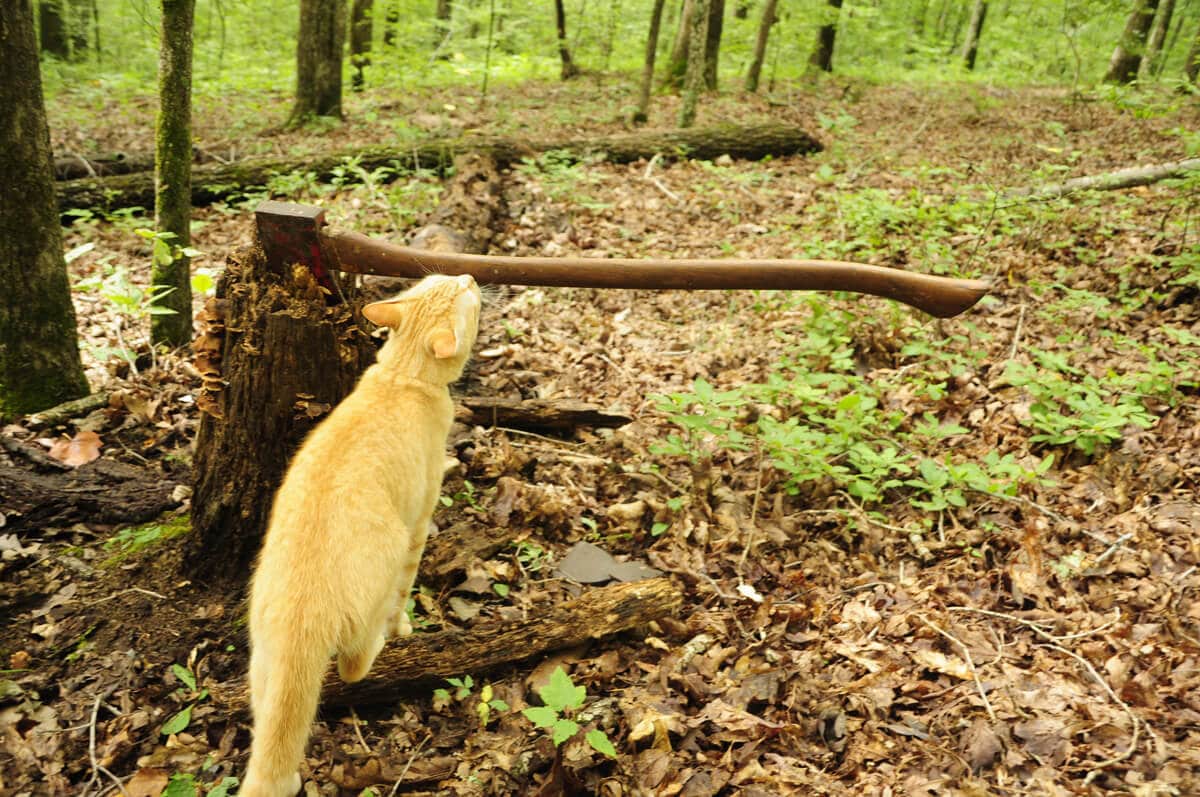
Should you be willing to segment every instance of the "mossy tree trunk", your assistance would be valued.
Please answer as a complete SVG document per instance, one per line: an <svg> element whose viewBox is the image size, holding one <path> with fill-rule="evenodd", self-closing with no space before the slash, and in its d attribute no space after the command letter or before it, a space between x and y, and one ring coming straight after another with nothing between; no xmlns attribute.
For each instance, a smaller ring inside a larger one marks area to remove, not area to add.
<svg viewBox="0 0 1200 797"><path fill-rule="evenodd" d="M561 63L560 76L562 80L567 80L579 75L579 69L573 61L569 49L567 41L565 9L563 0L554 0L557 40Z"/></svg>
<svg viewBox="0 0 1200 797"><path fill-rule="evenodd" d="M1175 6L1175 0L1161 0L1153 28L1150 34L1142 67L1143 74L1147 77L1158 74L1160 65L1164 55L1164 46L1173 18Z"/></svg>
<svg viewBox="0 0 1200 797"><path fill-rule="evenodd" d="M827 8L823 10L823 16L822 23L818 29L816 45L809 59L808 71L811 75L820 72L831 72L838 20L840 16L840 10L842 6L842 0L827 0Z"/></svg>
<svg viewBox="0 0 1200 797"><path fill-rule="evenodd" d="M0 416L38 411L88 393L76 337L76 324L64 257L52 166L53 161L43 98L31 0L8 0L0 4L0 113L0 249L0 281L4 294L0 304Z"/></svg>
<svg viewBox="0 0 1200 797"><path fill-rule="evenodd" d="M1194 37L1185 60L1185 74L1189 82L1195 85L1200 85L1200 47L1200 29L1198 29Z"/></svg>
<svg viewBox="0 0 1200 797"><path fill-rule="evenodd" d="M1134 7L1129 16L1121 38L1113 53L1104 81L1110 83L1128 84L1137 77L1149 32L1155 16L1159 0L1135 0Z"/></svg>
<svg viewBox="0 0 1200 797"><path fill-rule="evenodd" d="M974 70L981 33L988 9L988 2L984 0L975 0L970 21L968 27L962 55L964 67L969 71Z"/></svg>
<svg viewBox="0 0 1200 797"><path fill-rule="evenodd" d="M700 94L704 85L705 51L709 18L709 0L693 0L690 18L688 59L681 105L677 124L681 128L689 128L694 124L697 113L697 108Z"/></svg>
<svg viewBox="0 0 1200 797"><path fill-rule="evenodd" d="M710 91L716 91L718 87L718 70L720 46L723 30L723 22L725 10L725 0L709 0L708 19L705 39L704 62L704 80L706 89Z"/></svg>
<svg viewBox="0 0 1200 797"><path fill-rule="evenodd" d="M342 117L342 62L346 30L345 0L300 0L300 22L297 46L297 67L296 100L289 121L289 125L298 125L318 116Z"/></svg>
<svg viewBox="0 0 1200 797"><path fill-rule="evenodd" d="M762 67L764 63L770 31L778 18L776 14L777 0L766 0L763 9L751 63L748 69L745 82L745 91L752 93L758 90Z"/></svg>
<svg viewBox="0 0 1200 797"><path fill-rule="evenodd" d="M437 0L435 10L435 26L436 36L434 44L436 48L443 47L449 39L451 34L451 24L453 8L452 4L452 0Z"/></svg>
<svg viewBox="0 0 1200 797"><path fill-rule="evenodd" d="M152 281L157 297L155 301L156 312L151 316L151 337L153 342L175 347L188 344L192 337L192 300L190 282L190 260L184 252L190 245L192 147L190 126L191 110L192 42L194 0L162 0L159 76L160 105L156 122L155 209L156 231L171 237L156 241Z"/></svg>
<svg viewBox="0 0 1200 797"><path fill-rule="evenodd" d="M67 18L64 6L66 0L41 0L38 4L38 17L40 36L40 45L41 51L65 60L70 57L70 44L67 32Z"/></svg>
<svg viewBox="0 0 1200 797"><path fill-rule="evenodd" d="M365 69L371 62L370 55L373 33L373 0L353 0L351 9L350 32L350 45L351 61L354 71L352 77L352 90L358 92L363 90L365 82Z"/></svg>
<svg viewBox="0 0 1200 797"><path fill-rule="evenodd" d="M647 121L649 104L662 16L665 0L654 0L649 28L639 92L637 107L633 115L633 122L638 123L643 123Z"/></svg>

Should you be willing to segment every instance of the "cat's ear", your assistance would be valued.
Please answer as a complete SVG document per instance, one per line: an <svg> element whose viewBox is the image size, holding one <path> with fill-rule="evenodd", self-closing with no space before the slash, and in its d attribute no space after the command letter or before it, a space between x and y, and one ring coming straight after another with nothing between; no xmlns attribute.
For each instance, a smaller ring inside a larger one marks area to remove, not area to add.
<svg viewBox="0 0 1200 797"><path fill-rule="evenodd" d="M397 328L403 315L403 299L390 299L372 303L363 307L362 312L366 319L377 325L392 328Z"/></svg>
<svg viewBox="0 0 1200 797"><path fill-rule="evenodd" d="M455 356L458 352L458 338L451 329L439 328L429 333L427 339L427 346L436 359L447 359Z"/></svg>

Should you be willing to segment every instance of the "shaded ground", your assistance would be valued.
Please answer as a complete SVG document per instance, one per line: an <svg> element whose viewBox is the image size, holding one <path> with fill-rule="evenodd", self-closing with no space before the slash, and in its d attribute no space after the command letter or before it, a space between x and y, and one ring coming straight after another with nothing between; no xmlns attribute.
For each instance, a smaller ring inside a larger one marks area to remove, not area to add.
<svg viewBox="0 0 1200 797"><path fill-rule="evenodd" d="M450 503L438 522L508 523L522 543L472 567L463 587L418 598L417 615L429 629L532 614L569 592L552 565L582 538L668 573L687 591L680 617L544 661L473 676L472 697L438 696L424 683L387 705L321 713L305 765L317 792L486 794L1075 793L1188 794L1200 789L1200 500L1200 414L1194 182L1038 203L1007 203L988 191L1184 156L1197 113L1145 101L1124 108L1037 91L888 88L831 84L776 104L723 97L715 115L793 119L830 145L820 157L756 163L563 164L548 157L509 173L496 250L521 254L827 256L995 279L993 297L962 318L938 323L881 300L848 297L527 289L496 293L489 306L465 392L575 398L630 411L636 422L614 432L582 429L568 439L459 426L452 442L463 465L442 490ZM198 690L243 671L246 644L239 596L212 595L175 568L170 541L130 554L103 543L115 529L87 524L0 537L1 650L11 668L0 681L0 793L116 792L108 770L134 793L157 793L170 774L190 773L205 785L242 772L249 737L244 721L221 715ZM93 349L91 379L118 397L88 420L109 456L169 477L185 467L198 381L182 357L132 368ZM424 177L334 187L299 178L280 178L289 198L321 200L340 224L400 236L437 202L437 184ZM619 754L612 762L577 737L558 749L519 713L557 664L588 690L587 726L605 730ZM97 244L71 265L78 279L125 266L137 285L148 265L135 220L91 220L73 226L68 245ZM586 86L514 91L508 118L557 127L564 107L616 108L612 90ZM94 289L76 294L82 333L93 346L136 345L137 325ZM224 252L250 239L245 207L200 210L196 243L217 266ZM484 681L511 707L481 723L474 710ZM128 131L96 125L77 135L116 146ZM279 149L324 144L292 134L262 139ZM355 123L332 133L341 145L372 137ZM185 730L164 735L163 723L193 704ZM228 120L217 116L199 133L205 147ZM16 439L55 436L16 425L4 431ZM497 494L503 476L523 497Z"/></svg>

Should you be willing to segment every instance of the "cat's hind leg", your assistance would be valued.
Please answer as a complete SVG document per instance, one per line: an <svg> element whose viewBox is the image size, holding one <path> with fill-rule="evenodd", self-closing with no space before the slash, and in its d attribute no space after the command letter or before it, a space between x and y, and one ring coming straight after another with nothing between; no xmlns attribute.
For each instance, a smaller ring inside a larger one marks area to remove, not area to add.
<svg viewBox="0 0 1200 797"><path fill-rule="evenodd" d="M393 607L389 616L387 628L393 636L399 637L410 635L413 629L407 613L407 607L412 587L415 581L421 557L429 534L436 533L437 527L430 518L425 524L418 524L418 528L423 529L423 533L415 534L409 542L406 561L396 575L394 592Z"/></svg>
<svg viewBox="0 0 1200 797"><path fill-rule="evenodd" d="M347 683L352 683L360 680L366 676L378 654L382 649L385 643L385 637L381 630L376 630L373 635L368 635L355 639L348 645L337 652L337 666L340 678Z"/></svg>

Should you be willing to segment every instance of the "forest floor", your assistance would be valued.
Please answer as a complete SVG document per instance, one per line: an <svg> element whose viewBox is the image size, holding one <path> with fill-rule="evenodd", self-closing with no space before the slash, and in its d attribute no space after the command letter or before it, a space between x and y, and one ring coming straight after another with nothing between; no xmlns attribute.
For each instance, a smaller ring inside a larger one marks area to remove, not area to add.
<svg viewBox="0 0 1200 797"><path fill-rule="evenodd" d="M460 585L416 598L417 632L537 615L580 590L555 572L568 548L583 540L667 574L686 595L678 617L550 656L471 675L470 688L420 683L386 704L322 710L304 764L308 793L759 795L798 794L1194 794L1200 792L1200 275L1195 180L1047 201L1001 199L1002 190L1195 154L1200 111L1169 97L1082 98L1051 90L829 84L764 98L725 94L706 109L708 119L795 121L827 145L819 155L749 162L569 163L550 154L505 173L505 212L492 251L522 255L830 257L993 280L991 295L960 318L938 321L884 300L846 295L517 289L492 295L462 394L579 399L632 414L627 427L538 436L494 427L456 426L450 441L462 464L447 480L438 523L508 524L517 543L471 566ZM216 594L181 570L172 537L187 525L170 517L131 531L88 520L23 529L14 515L0 532L0 794L157 793L199 793L243 772L250 737L246 719L219 710L204 690L244 673L247 645L240 594ZM36 430L19 419L2 430L11 440L123 461L155 478L186 484L199 381L184 352L130 365L117 349L136 350L146 336L135 293L150 268L136 214L91 214L68 229L72 276L92 387L114 391L108 406L61 430ZM196 113L200 151L291 151L389 140L401 120L423 115L426 126L583 133L621 127L615 90L588 80L499 91L488 110L462 95L353 99L347 125L317 132L260 135L235 104ZM403 238L439 200L436 176L356 175L335 186L289 174L270 187L281 198L322 203L340 225ZM124 149L149 142L150 107L112 112L63 96L50 108L59 150ZM607 733L615 761L576 736L558 748L518 710L539 703L537 688L558 665L587 693L583 726ZM209 255L196 266L218 271L226 253L251 241L255 191L241 201L198 210L194 245ZM509 710L476 711L485 683ZM0 466L32 468L15 453L0 453ZM669 125L674 107L665 99L654 117Z"/></svg>

